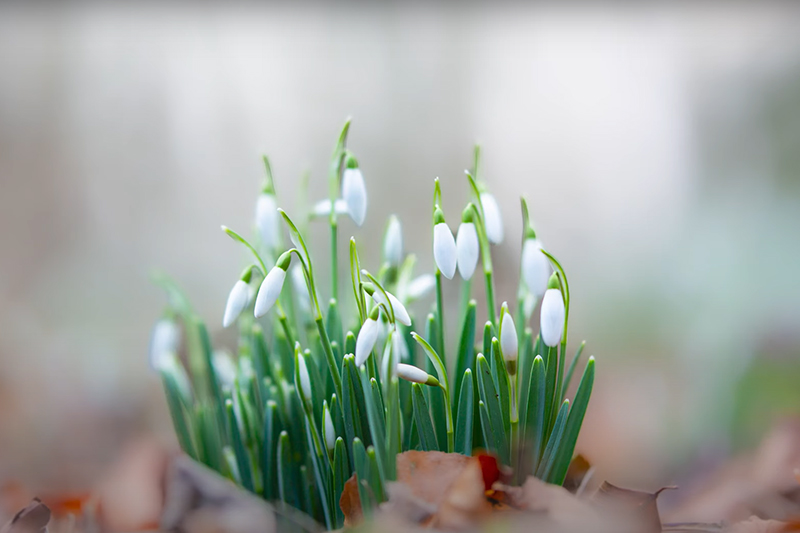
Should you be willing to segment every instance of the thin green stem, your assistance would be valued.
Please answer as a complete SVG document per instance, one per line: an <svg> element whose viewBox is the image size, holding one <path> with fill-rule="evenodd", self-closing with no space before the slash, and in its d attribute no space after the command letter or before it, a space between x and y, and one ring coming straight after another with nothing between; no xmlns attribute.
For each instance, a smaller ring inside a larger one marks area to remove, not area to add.
<svg viewBox="0 0 800 533"><path fill-rule="evenodd" d="M330 226L331 232L331 297L338 300L338 224L335 218L331 218Z"/></svg>
<svg viewBox="0 0 800 533"><path fill-rule="evenodd" d="M442 280L442 274L438 268L437 268L435 276L436 282L436 296L437 318L438 340L439 341L438 352L443 361L446 361L445 350L444 322Z"/></svg>
<svg viewBox="0 0 800 533"><path fill-rule="evenodd" d="M315 319L321 342L332 377L335 391L338 398L343 398L342 391L342 384L341 375L339 371L328 334L322 316L318 311L317 317Z"/></svg>

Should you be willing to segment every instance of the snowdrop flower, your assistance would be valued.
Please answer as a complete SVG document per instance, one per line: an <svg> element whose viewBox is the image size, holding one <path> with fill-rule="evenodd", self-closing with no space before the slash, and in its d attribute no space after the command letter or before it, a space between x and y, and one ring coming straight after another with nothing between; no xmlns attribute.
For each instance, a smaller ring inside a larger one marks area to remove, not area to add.
<svg viewBox="0 0 800 533"><path fill-rule="evenodd" d="M431 274L422 274L411 281L408 286L406 291L408 300L411 301L421 298L428 294L435 286L435 277Z"/></svg>
<svg viewBox="0 0 800 533"><path fill-rule="evenodd" d="M279 222L276 199L274 193L266 191L260 194L256 206L256 212L255 217L258 234L263 244L269 249L273 249L278 245L279 235Z"/></svg>
<svg viewBox="0 0 800 533"><path fill-rule="evenodd" d="M487 238L491 243L498 244L502 242L504 233L503 224L500 209L494 196L490 193L485 192L480 194L480 200L483 212Z"/></svg>
<svg viewBox="0 0 800 533"><path fill-rule="evenodd" d="M223 327L227 328L235 321L250 301L250 293L249 282L252 270L249 267L245 275L247 279L242 278L237 281L231 290L228 297L223 318Z"/></svg>
<svg viewBox="0 0 800 533"><path fill-rule="evenodd" d="M333 451L335 447L336 437L335 429L333 423L326 400L323 403L323 429L326 446L329 452Z"/></svg>
<svg viewBox="0 0 800 533"><path fill-rule="evenodd" d="M389 221L384 238L384 247L383 249L384 259L390 266L399 266L402 261L403 255L403 251L402 228L399 219L393 214L389 219Z"/></svg>
<svg viewBox="0 0 800 533"><path fill-rule="evenodd" d="M411 326L411 319L405 307L396 296L386 290L389 302L387 303L386 299L381 291L368 286L366 288L368 292L372 289L371 296L377 305L383 305L388 309L390 306L394 313L395 320L400 323L407 326Z"/></svg>
<svg viewBox="0 0 800 533"><path fill-rule="evenodd" d="M398 362L396 369L397 376L405 380L415 383L424 384L432 386L439 386L439 382L436 378L425 371L415 366Z"/></svg>
<svg viewBox="0 0 800 533"><path fill-rule="evenodd" d="M152 369L158 371L162 370L168 362L168 358L177 354L180 346L181 338L181 333L178 324L170 318L163 318L154 325L151 335L151 339L149 353L149 362Z"/></svg>
<svg viewBox="0 0 800 533"><path fill-rule="evenodd" d="M505 302L503 306L505 310L501 321L500 336L500 344L503 355L507 365L509 374L516 375L516 365L518 353L518 340L517 333L514 321L511 315L506 308Z"/></svg>
<svg viewBox="0 0 800 533"><path fill-rule="evenodd" d="M563 332L565 317L565 304L559 286L559 281L554 273L550 279L548 284L548 288L544 295L542 302L540 315L541 323L540 330L542 341L549 347L554 347L560 342Z"/></svg>
<svg viewBox="0 0 800 533"><path fill-rule="evenodd" d="M308 290L303 269L299 264L295 264L291 269L291 278L292 288L295 293L301 312L305 315L311 314L311 302Z"/></svg>
<svg viewBox="0 0 800 533"><path fill-rule="evenodd" d="M233 389L236 380L237 370L236 365L229 354L225 352L218 352L213 354L212 360L212 364L214 368L214 372L219 380L221 386L226 389Z"/></svg>
<svg viewBox="0 0 800 533"><path fill-rule="evenodd" d="M264 279L259 289L256 299L254 310L255 317L258 318L266 314L274 305L277 301L282 289L286 276L286 272L289 266L291 259L290 252L284 252L278 259L277 263L269 272Z"/></svg>
<svg viewBox="0 0 800 533"><path fill-rule="evenodd" d="M350 216L358 226L362 225L365 218L367 206L367 194L363 176L354 157L348 156L342 179L342 196L347 206L348 212Z"/></svg>
<svg viewBox="0 0 800 533"><path fill-rule="evenodd" d="M462 222L458 230L456 239L457 261L458 271L463 279L468 280L471 278L477 265L479 254L479 243L476 229L472 219L472 215L471 208L466 208L462 217Z"/></svg>
<svg viewBox="0 0 800 533"><path fill-rule="evenodd" d="M434 223L433 248L434 258L438 269L447 279L452 279L455 273L457 264L457 253L456 244L451 231L446 223L441 209L437 207L434 213Z"/></svg>
<svg viewBox="0 0 800 533"><path fill-rule="evenodd" d="M302 353L297 353L297 374L299 382L299 389L302 394L304 401L310 403L312 396L312 392L309 373L306 365L305 358Z"/></svg>
<svg viewBox="0 0 800 533"><path fill-rule="evenodd" d="M314 217L326 217L330 215L331 209L331 202L329 198L318 202L313 206L311 214ZM340 215L348 214L348 209L346 201L340 198L335 200L334 204L335 214Z"/></svg>
<svg viewBox="0 0 800 533"><path fill-rule="evenodd" d="M521 271L525 284L531 293L535 295L537 299L541 299L547 289L548 282L551 272L551 267L548 259L542 252L542 245L533 233L533 236L527 236L523 244L521 256Z"/></svg>
<svg viewBox="0 0 800 533"><path fill-rule="evenodd" d="M365 321L360 330L356 341L355 356L355 363L358 368L366 362L376 343L379 331L379 325L377 321L377 313L373 312L376 316L371 316Z"/></svg>

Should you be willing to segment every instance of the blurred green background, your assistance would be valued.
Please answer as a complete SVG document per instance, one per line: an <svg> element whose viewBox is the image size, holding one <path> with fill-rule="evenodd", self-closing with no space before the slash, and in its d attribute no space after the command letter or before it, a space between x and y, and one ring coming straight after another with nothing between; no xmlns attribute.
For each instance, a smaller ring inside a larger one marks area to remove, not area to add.
<svg viewBox="0 0 800 533"><path fill-rule="evenodd" d="M515 298L521 232L518 196L527 195L539 236L566 266L572 289L571 341L585 340L601 365L580 448L612 483L667 485L698 457L754 445L775 418L800 411L800 281L800 31L800 4L772 2L623 5L524 6L520 4L282 4L191 7L179 4L2 3L0 12L0 478L78 486L89 483L126 440L143 433L172 438L159 381L149 373L146 354L150 328L162 309L163 297L147 278L152 268L164 269L180 281L201 314L219 331L225 300L245 257L219 230L219 223L248 231L262 172L260 154L270 154L282 203L295 210L300 175L309 170L313 200L326 195L326 164L344 117L353 116L350 142L367 179L370 206L364 228L343 222L342 231L370 247L373 267L387 216L395 212L404 223L406 248L418 255L421 270L433 269L428 215L433 177L442 178L445 210L453 228L468 193L463 175L476 140L483 146L485 175L504 212L507 240L495 250L500 300ZM446 295L455 303L459 286L452 284Z"/></svg>

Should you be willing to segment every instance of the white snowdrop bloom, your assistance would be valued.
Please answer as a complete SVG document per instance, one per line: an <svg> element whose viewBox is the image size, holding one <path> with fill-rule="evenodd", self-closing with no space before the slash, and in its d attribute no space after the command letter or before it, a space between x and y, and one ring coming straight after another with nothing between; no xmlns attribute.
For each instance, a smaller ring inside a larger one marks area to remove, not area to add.
<svg viewBox="0 0 800 533"><path fill-rule="evenodd" d="M516 361L518 354L518 340L517 333L514 321L510 313L506 311L503 316L501 323L501 333L500 344L505 361Z"/></svg>
<svg viewBox="0 0 800 533"><path fill-rule="evenodd" d="M228 296L223 319L223 327L226 328L233 324L234 322L249 303L250 299L250 291L248 283L241 279L235 283Z"/></svg>
<svg viewBox="0 0 800 533"><path fill-rule="evenodd" d="M391 215L389 221L384 239L384 246L383 250L384 256L384 260L392 266L399 266L403 258L403 251L402 228L399 220L395 215Z"/></svg>
<svg viewBox="0 0 800 533"><path fill-rule="evenodd" d="M373 300L378 304L383 305L393 310L396 321L404 325L409 326L411 325L411 319L405 307L399 299L391 293L387 291L386 293L389 300L389 305L386 301L382 292L376 289L372 295Z"/></svg>
<svg viewBox="0 0 800 533"><path fill-rule="evenodd" d="M479 243L476 229L474 223L470 222L462 222L458 229L456 241L458 271L463 279L468 280L471 278L477 265L479 254Z"/></svg>
<svg viewBox="0 0 800 533"><path fill-rule="evenodd" d="M306 401L312 401L312 392L310 378L304 356L300 353L297 358L298 366L298 372L300 389Z"/></svg>
<svg viewBox="0 0 800 533"><path fill-rule="evenodd" d="M221 386L226 389L233 389L236 380L237 372L237 367L228 353L222 352L213 353L212 364L214 368L214 372L218 379Z"/></svg>
<svg viewBox="0 0 800 533"><path fill-rule="evenodd" d="M425 273L411 280L406 290L407 295L409 302L423 297L435 288L435 278L433 274Z"/></svg>
<svg viewBox="0 0 800 533"><path fill-rule="evenodd" d="M255 215L257 231L262 242L267 248L272 249L277 246L279 238L279 217L276 200L274 194L268 193L261 193L258 198L256 206L256 215Z"/></svg>
<svg viewBox="0 0 800 533"><path fill-rule="evenodd" d="M365 220L367 205L367 194L363 176L359 168L347 168L343 171L342 186L342 196L347 206L348 212L350 216L357 225L361 226Z"/></svg>
<svg viewBox="0 0 800 533"><path fill-rule="evenodd" d="M329 198L318 202L313 206L311 214L314 217L325 217L330 215L331 207L331 202ZM347 205L343 198L335 199L334 208L337 215L341 215L348 214L348 210Z"/></svg>
<svg viewBox="0 0 800 533"><path fill-rule="evenodd" d="M552 347L556 346L560 342L563 332L565 316L565 305L559 288L548 288L543 297L541 308L541 322L540 331L542 340L547 346Z"/></svg>
<svg viewBox="0 0 800 533"><path fill-rule="evenodd" d="M372 318L368 318L361 327L356 341L355 358L355 363L358 368L365 363L372 351L378 338L379 328L378 322Z"/></svg>
<svg viewBox="0 0 800 533"><path fill-rule="evenodd" d="M167 318L163 318L154 325L151 335L149 354L149 362L152 369L158 371L162 369L167 362L167 358L177 353L180 347L181 337L180 329L177 323Z"/></svg>
<svg viewBox="0 0 800 533"><path fill-rule="evenodd" d="M324 426L324 436L327 448L330 452L334 449L336 440L336 435L334 426L327 404L323 410Z"/></svg>
<svg viewBox="0 0 800 533"><path fill-rule="evenodd" d="M439 384L438 380L433 376L432 376L425 371L415 366L398 362L396 369L397 376L403 379L414 383L425 384L434 386L438 386Z"/></svg>
<svg viewBox="0 0 800 533"><path fill-rule="evenodd" d="M502 242L504 234L503 224L500 209L494 196L490 193L481 193L480 200L483 210L486 233L488 239L491 243L498 244Z"/></svg>
<svg viewBox="0 0 800 533"><path fill-rule="evenodd" d="M256 299L254 310L254 314L256 318L263 316L272 308L277 301L282 289L286 276L286 270L276 265L269 272L264 279L259 289Z"/></svg>
<svg viewBox="0 0 800 533"><path fill-rule="evenodd" d="M433 248L434 257L437 267L446 278L452 279L455 273L457 264L457 251L455 241L451 231L446 222L441 222L434 225Z"/></svg>
<svg viewBox="0 0 800 533"><path fill-rule="evenodd" d="M300 309L303 314L309 314L311 311L311 302L302 266L296 264L290 268L292 269L290 273L291 277L292 288L295 293Z"/></svg>
<svg viewBox="0 0 800 533"><path fill-rule="evenodd" d="M547 289L549 278L551 274L551 267L548 258L541 252L542 248L541 244L537 238L529 238L524 240L521 256L521 271L525 284L531 293L535 295L537 299L541 299Z"/></svg>

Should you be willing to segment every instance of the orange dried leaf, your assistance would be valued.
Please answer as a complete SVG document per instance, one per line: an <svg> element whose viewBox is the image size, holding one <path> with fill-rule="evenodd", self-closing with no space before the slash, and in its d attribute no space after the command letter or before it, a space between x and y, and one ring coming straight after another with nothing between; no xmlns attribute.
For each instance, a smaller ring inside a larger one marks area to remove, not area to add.
<svg viewBox="0 0 800 533"><path fill-rule="evenodd" d="M358 488L356 474L353 474L345 483L343 491L339 501L339 505L344 515L345 521L345 526L353 526L359 524L363 519L363 513Z"/></svg>

